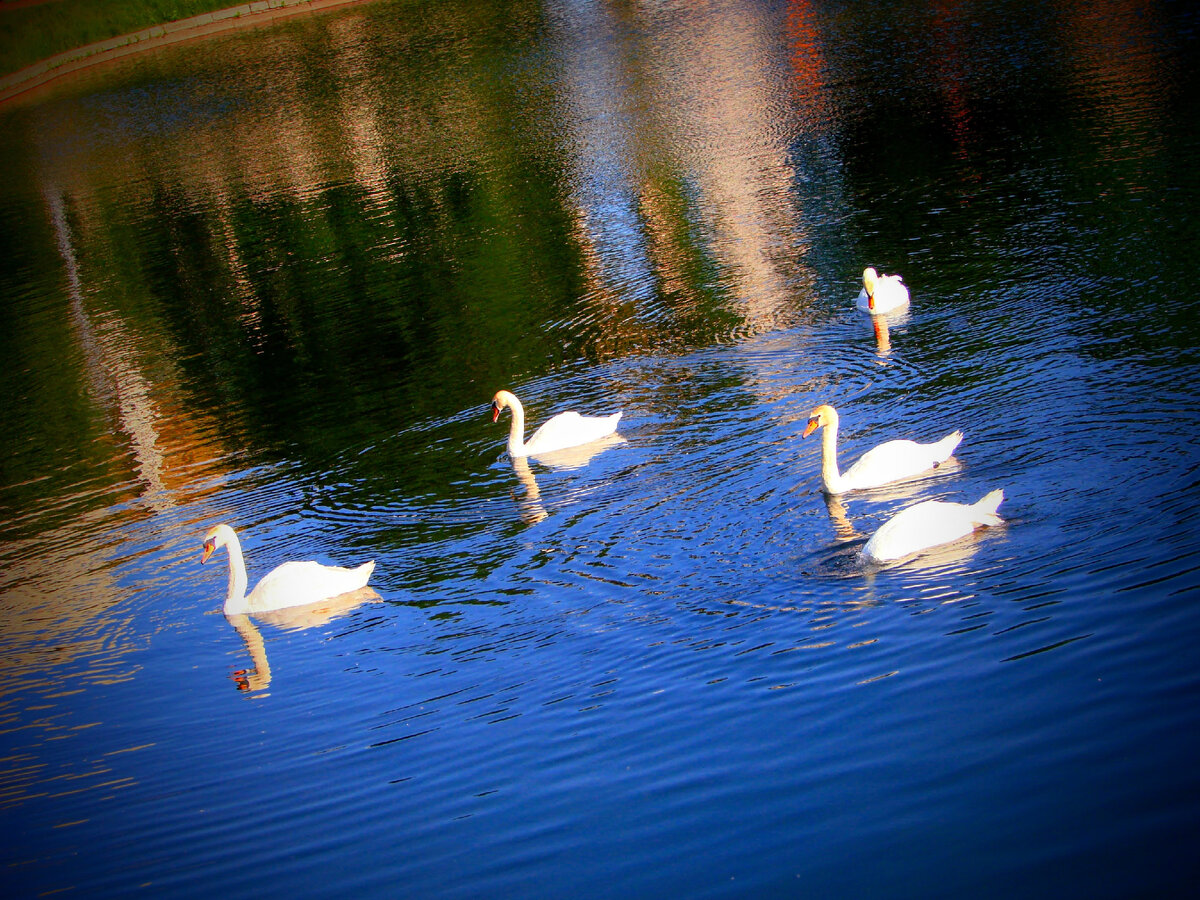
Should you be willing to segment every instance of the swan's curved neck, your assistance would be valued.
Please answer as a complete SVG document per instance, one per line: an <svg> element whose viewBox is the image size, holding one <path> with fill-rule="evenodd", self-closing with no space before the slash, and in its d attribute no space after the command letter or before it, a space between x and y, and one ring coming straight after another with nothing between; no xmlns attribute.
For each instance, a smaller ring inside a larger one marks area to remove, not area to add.
<svg viewBox="0 0 1200 900"><path fill-rule="evenodd" d="M224 611L227 615L232 614L243 613L247 611L245 596L247 584L247 577L243 553L237 534L231 534L226 544L229 561L229 577L227 595Z"/></svg>
<svg viewBox="0 0 1200 900"><path fill-rule="evenodd" d="M838 466L837 457L838 420L834 417L822 430L822 478L826 491L837 494L841 491L842 481Z"/></svg>
<svg viewBox="0 0 1200 900"><path fill-rule="evenodd" d="M523 434L524 430L524 413L523 408L519 400L514 396L509 399L508 403L511 413L510 431L508 441L508 449L511 457L520 457L525 455Z"/></svg>

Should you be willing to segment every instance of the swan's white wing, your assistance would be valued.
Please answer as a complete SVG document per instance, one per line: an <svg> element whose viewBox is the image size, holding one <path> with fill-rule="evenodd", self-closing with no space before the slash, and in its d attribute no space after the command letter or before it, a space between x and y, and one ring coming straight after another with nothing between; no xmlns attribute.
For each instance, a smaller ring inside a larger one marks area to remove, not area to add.
<svg viewBox="0 0 1200 900"><path fill-rule="evenodd" d="M273 610L316 602L361 588L366 584L374 567L373 561L351 569L324 565L313 561L295 561L285 563L273 570L261 580L247 598L248 609L252 612Z"/></svg>
<svg viewBox="0 0 1200 900"><path fill-rule="evenodd" d="M924 550L960 539L972 533L977 526L996 525L1002 522L997 513L997 509L1004 496L1003 490L994 490L973 505L939 501L926 501L905 509L884 524L868 541L861 552L865 559L872 562L885 562L899 559Z"/></svg>
<svg viewBox="0 0 1200 900"><path fill-rule="evenodd" d="M956 432L936 443L924 444L908 440L892 440L874 447L861 457L843 476L843 482L853 489L868 488L911 477L933 468L950 457L962 438L961 432Z"/></svg>
<svg viewBox="0 0 1200 900"><path fill-rule="evenodd" d="M885 313L903 307L909 303L909 292L899 275L880 275L877 279L874 292L875 306L873 311L870 307L867 293L864 287L859 293L856 303L858 309L862 311L877 314Z"/></svg>
<svg viewBox="0 0 1200 900"><path fill-rule="evenodd" d="M901 511L878 529L863 548L862 555L869 560L880 562L895 560L934 546L952 541L965 536L974 530L969 507L962 504L933 501L926 501Z"/></svg>
<svg viewBox="0 0 1200 900"><path fill-rule="evenodd" d="M886 311L909 304L909 292L899 275L881 276L876 289L876 311Z"/></svg>

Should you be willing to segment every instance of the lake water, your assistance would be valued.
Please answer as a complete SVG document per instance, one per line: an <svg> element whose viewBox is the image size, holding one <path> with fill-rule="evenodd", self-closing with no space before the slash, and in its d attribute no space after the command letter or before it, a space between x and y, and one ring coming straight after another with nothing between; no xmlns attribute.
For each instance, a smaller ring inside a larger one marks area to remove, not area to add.
<svg viewBox="0 0 1200 900"><path fill-rule="evenodd" d="M1181 896L1195 889L1200 821L1200 330L1191 292L1200 236L1200 14L1186 2L791 3L372 2L125 59L0 110L3 468L0 474L0 821L4 896L719 897ZM226 555L200 565L203 532L222 520L240 530L252 582L285 559L375 563L376 598L330 616L225 619ZM801 438L810 408L825 402L840 409L842 467L882 440L966 432L955 462L921 479L828 502L821 491L819 438ZM924 498L972 501L1000 486L1005 524L902 564L866 571L856 555L888 516ZM623 412L619 442L572 467L510 461L487 404L502 386L524 400L532 427L558 411ZM853 307L864 265L902 273L914 297L908 313L873 322Z"/></svg>

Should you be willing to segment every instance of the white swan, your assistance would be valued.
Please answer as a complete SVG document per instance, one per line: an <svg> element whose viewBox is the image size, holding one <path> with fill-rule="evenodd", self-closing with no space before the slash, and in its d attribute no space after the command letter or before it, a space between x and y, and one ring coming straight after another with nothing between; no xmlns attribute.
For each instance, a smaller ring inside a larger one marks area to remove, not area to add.
<svg viewBox="0 0 1200 900"><path fill-rule="evenodd" d="M962 431L955 431L934 444L923 444L908 440L892 440L879 445L865 453L844 475L839 472L837 458L838 412L830 405L821 405L811 411L803 437L807 437L818 428L824 427L822 438L822 478L825 491L832 494L874 487L911 477L938 466L951 456L963 437Z"/></svg>
<svg viewBox="0 0 1200 900"><path fill-rule="evenodd" d="M243 554L238 535L226 524L215 525L206 535L201 562L206 562L218 547L227 547L229 559L229 583L224 609L226 615L266 612L283 608L315 603L363 588L367 583L375 565L373 560L352 569L323 565L313 561L294 561L281 564L261 579L250 594L246 596L247 576Z"/></svg>
<svg viewBox="0 0 1200 900"><path fill-rule="evenodd" d="M615 433L622 412L602 417L583 416L573 411L564 412L553 417L542 425L527 442L523 439L524 425L524 410L518 398L507 390L500 390L495 395L492 402L493 422L497 421L502 410L509 407L512 417L508 442L508 451L513 458L525 456L538 456L591 442Z"/></svg>
<svg viewBox="0 0 1200 900"><path fill-rule="evenodd" d="M857 298L857 308L874 315L885 313L907 305L909 301L909 293L900 275L879 275L873 267L867 267L863 273L863 288Z"/></svg>
<svg viewBox="0 0 1200 900"><path fill-rule="evenodd" d="M1004 496L1003 490L998 489L990 492L974 504L968 504L930 500L917 504L902 511L890 519L873 534L861 551L862 558L869 563L881 563L896 560L917 552L967 536L978 527L1003 524L996 512Z"/></svg>

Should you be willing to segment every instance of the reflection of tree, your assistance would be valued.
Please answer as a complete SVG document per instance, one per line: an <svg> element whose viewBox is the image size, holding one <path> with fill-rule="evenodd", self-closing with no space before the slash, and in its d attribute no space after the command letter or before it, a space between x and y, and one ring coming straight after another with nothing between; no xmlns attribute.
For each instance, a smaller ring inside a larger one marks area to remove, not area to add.
<svg viewBox="0 0 1200 900"><path fill-rule="evenodd" d="M70 231L66 222L61 194L48 186L46 200L66 272L72 323L76 329L86 371L98 403L110 400L115 403L118 426L129 438L139 479L144 484L147 498L161 512L174 503L163 481L163 453L159 445L156 423L158 416L150 395L150 387L139 370L139 362L124 336L128 328L119 319L106 321L96 327L85 305L77 260Z"/></svg>
<svg viewBox="0 0 1200 900"><path fill-rule="evenodd" d="M100 174L87 165L87 150L64 154L58 143L67 124L39 109L30 162L41 208L50 226L56 258L53 280L64 284L66 315L53 331L53 342L68 341L61 365L47 366L46 335L39 335L37 370L55 369L55 380L41 380L35 409L44 414L21 424L43 435L43 443L67 454L96 455L88 464L104 470L112 495L88 492L98 505L111 504L115 495L136 494L156 514L172 510L180 486L192 483L221 451L216 447L203 447L202 435L212 431L208 409L187 403L179 389L179 348L161 329L161 308L145 295L146 273L154 270L157 246L131 233L124 214L107 215L105 200L91 180ZM64 478L70 466L63 458L50 471L50 479ZM132 271L124 266L144 253L146 265ZM47 476L42 456L30 458L43 466L37 477ZM41 317L31 315L28 325L42 327ZM66 420L68 434L52 431ZM84 412L62 413L82 404Z"/></svg>
<svg viewBox="0 0 1200 900"><path fill-rule="evenodd" d="M1177 78L1169 69L1170 57L1160 53L1156 46L1167 26L1161 19L1161 7L1139 0L1118 0L1100 7L1079 0L1060 4L1064 38L1069 42L1079 91L1093 102L1103 134L1106 154L1115 161L1130 159L1140 161L1151 156L1166 130L1156 126L1169 118L1172 112L1169 97ZM1137 151L1131 153L1128 144L1113 135L1133 129L1138 133Z"/></svg>
<svg viewBox="0 0 1200 900"><path fill-rule="evenodd" d="M936 83L942 95L945 112L955 145L955 154L962 165L969 159L969 145L974 129L973 116L968 96L969 54L964 48L964 31L968 28L958 0L944 0L934 4L932 26L937 36L937 51L932 57L930 67ZM971 181L981 178L981 172L971 171Z"/></svg>
<svg viewBox="0 0 1200 900"><path fill-rule="evenodd" d="M795 262L796 236L804 231L789 190L795 175L774 113L794 101L772 78L772 55L787 52L764 20L705 15L665 43L644 48L620 11L599 43L572 24L564 79L494 78L496 47L542 40L543 10L515 2L501 18L474 4L434 4L406 31L371 8L291 24L259 45L251 64L271 73L269 92L249 80L208 80L209 55L180 47L158 56L145 88L137 76L113 90L103 112L47 105L38 126L58 147L62 190L69 204L86 212L74 237L83 258L105 261L107 306L136 334L151 316L167 330L192 397L169 420L190 420L201 410L220 408L225 441L269 446L329 440L322 425L336 413L343 447L393 421L398 408L417 418L468 404L468 398L437 396L422 388L423 372L458 371L479 382L502 382L514 369L536 373L564 357L607 357L675 338L706 340L745 327L766 329L794 310L797 283L811 280ZM759 49L750 68L727 31ZM705 96L681 90L679 80L719 87ZM153 89L168 74L181 89L167 96ZM132 159L144 176L133 181L122 176ZM637 11L648 28L658 13Z"/></svg>
<svg viewBox="0 0 1200 900"><path fill-rule="evenodd" d="M790 0L787 13L786 30L790 52L790 63L793 74L791 88L796 100L797 113L807 130L823 132L832 130L833 114L825 73L827 64L824 55L824 40L818 20L818 14L810 0Z"/></svg>
<svg viewBox="0 0 1200 900"><path fill-rule="evenodd" d="M487 34L508 45L514 26L534 28L537 20L519 3L504 17L472 5L438 4L422 12L418 34L381 26L370 10L296 23L256 46L254 64L270 70L271 91L259 93L253 84L204 84L214 95L190 96L191 72L212 64L202 55L181 47L161 55L150 77L178 74L179 96L123 85L112 90L102 112L50 104L37 112L45 145L65 148L56 158L59 189L81 214L74 237L84 259L104 263L110 277L98 289L114 313L122 306L124 332L138 334L147 310L161 316L178 344L189 382L203 394L190 407L235 409L221 424L236 427L238 410L254 440L269 444L315 434L332 396L340 407L365 382L376 381L394 402L371 404L341 419L372 433L398 407L418 416L447 407L401 375L422 370L507 374L563 352L563 335L543 335L547 312L578 294L572 274L575 259L552 182L519 175L517 191L486 157L504 153L507 166L547 169L521 136L505 130L501 143L485 132L489 125L512 115L515 96L493 80L468 77L469 70L491 70ZM391 40L410 41L403 66L393 66ZM478 353L481 345L503 349L503 362ZM119 181L132 159L144 177ZM122 185L119 198L104 193L114 179ZM354 327L346 327L346 307L355 309ZM329 48L314 58L313 45Z"/></svg>

